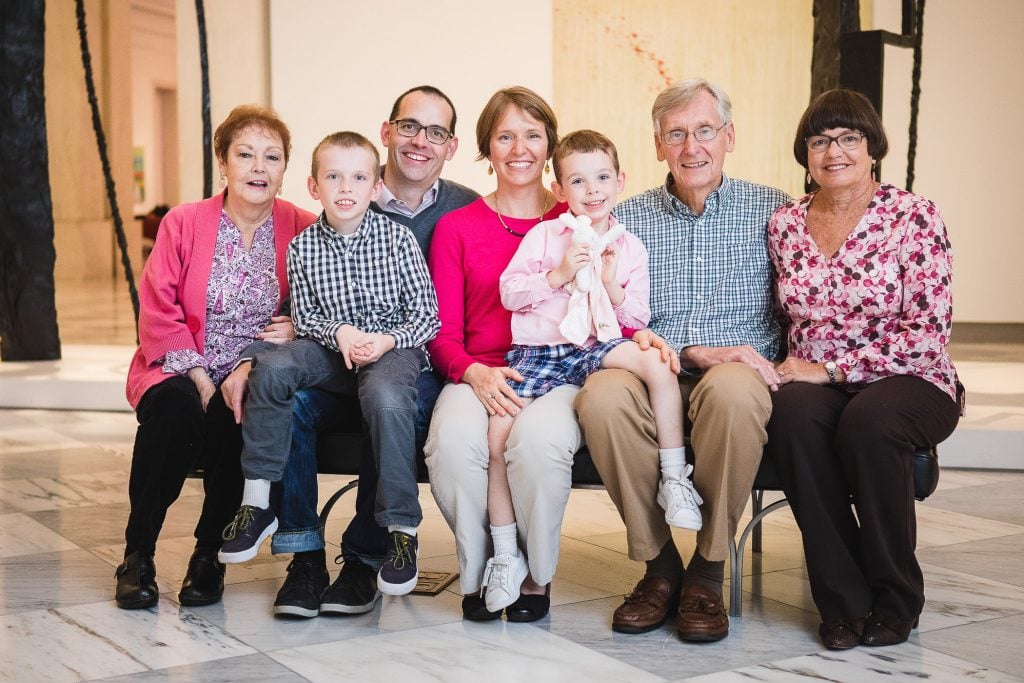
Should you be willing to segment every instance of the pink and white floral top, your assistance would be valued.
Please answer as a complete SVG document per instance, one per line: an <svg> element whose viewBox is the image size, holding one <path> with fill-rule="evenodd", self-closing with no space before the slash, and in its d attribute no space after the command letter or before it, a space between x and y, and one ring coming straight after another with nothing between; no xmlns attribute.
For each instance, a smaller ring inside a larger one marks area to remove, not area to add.
<svg viewBox="0 0 1024 683"><path fill-rule="evenodd" d="M952 316L952 271L951 248L939 210L929 200L888 184L881 184L860 221L834 256L822 255L806 226L807 210L814 193L780 206L769 223L769 249L777 277L777 300L791 322L788 334L789 355L811 362L835 361L845 372L848 384L867 383L893 375L913 375L931 382L956 400L957 374L947 351Z"/></svg>

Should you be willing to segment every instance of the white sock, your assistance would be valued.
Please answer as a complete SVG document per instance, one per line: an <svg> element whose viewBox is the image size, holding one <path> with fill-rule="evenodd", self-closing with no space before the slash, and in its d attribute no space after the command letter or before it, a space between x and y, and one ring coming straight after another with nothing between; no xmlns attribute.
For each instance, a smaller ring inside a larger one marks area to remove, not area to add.
<svg viewBox="0 0 1024 683"><path fill-rule="evenodd" d="M417 536L417 527L404 526L400 525L388 525L388 532L400 531L406 534L414 537Z"/></svg>
<svg viewBox="0 0 1024 683"><path fill-rule="evenodd" d="M677 448L659 449L659 458L662 476L663 479L680 479L686 464L685 455L685 451L682 446Z"/></svg>
<svg viewBox="0 0 1024 683"><path fill-rule="evenodd" d="M269 508L269 497L271 485L271 481L264 479L245 479L243 492L242 505L247 505L265 509Z"/></svg>
<svg viewBox="0 0 1024 683"><path fill-rule="evenodd" d="M517 528L514 522L510 524L496 527L491 524L490 529L493 542L495 556L503 554L508 554L514 557L519 556L519 551L517 543Z"/></svg>

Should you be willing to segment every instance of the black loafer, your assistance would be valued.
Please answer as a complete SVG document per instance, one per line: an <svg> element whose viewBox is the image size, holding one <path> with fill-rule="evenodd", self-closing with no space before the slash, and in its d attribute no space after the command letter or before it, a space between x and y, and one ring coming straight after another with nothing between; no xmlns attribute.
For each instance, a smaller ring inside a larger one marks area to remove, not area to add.
<svg viewBox="0 0 1024 683"><path fill-rule="evenodd" d="M217 560L217 550L206 550L197 548L193 553L190 559L186 575L182 583L178 596L179 603L184 606L200 606L212 604L221 600L224 589L225 565Z"/></svg>
<svg viewBox="0 0 1024 683"><path fill-rule="evenodd" d="M117 606L122 609L140 609L152 607L158 603L159 593L155 578L156 570L153 556L136 551L128 555L117 569L114 575L117 579L115 597Z"/></svg>
<svg viewBox="0 0 1024 683"><path fill-rule="evenodd" d="M492 611L488 611L485 604L485 599L476 594L463 596L462 605L463 618L470 621L491 621L501 618L502 610Z"/></svg>
<svg viewBox="0 0 1024 683"><path fill-rule="evenodd" d="M537 621L548 614L550 607L550 584L548 584L544 594L521 594L519 598L505 609L506 621L524 623Z"/></svg>

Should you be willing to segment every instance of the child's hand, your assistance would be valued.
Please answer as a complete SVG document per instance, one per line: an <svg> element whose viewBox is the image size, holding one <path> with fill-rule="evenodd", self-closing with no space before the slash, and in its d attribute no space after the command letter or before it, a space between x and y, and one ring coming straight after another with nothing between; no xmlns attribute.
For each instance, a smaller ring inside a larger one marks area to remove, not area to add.
<svg viewBox="0 0 1024 683"><path fill-rule="evenodd" d="M601 255L602 267L602 282L606 287L616 283L617 265L617 251L613 245L609 243Z"/></svg>
<svg viewBox="0 0 1024 683"><path fill-rule="evenodd" d="M395 341L393 336L385 334L373 333L365 335L362 342L353 346L351 350L351 358L353 363L360 367L372 364L378 360L385 353L395 347Z"/></svg>
<svg viewBox="0 0 1024 683"><path fill-rule="evenodd" d="M552 289L558 289L573 280L577 272L592 262L589 244L572 244L565 254L560 265L548 273L548 282Z"/></svg>
<svg viewBox="0 0 1024 683"><path fill-rule="evenodd" d="M341 326L336 333L336 340L341 354L348 369L353 369L353 348L365 343L367 335L356 327L347 324Z"/></svg>

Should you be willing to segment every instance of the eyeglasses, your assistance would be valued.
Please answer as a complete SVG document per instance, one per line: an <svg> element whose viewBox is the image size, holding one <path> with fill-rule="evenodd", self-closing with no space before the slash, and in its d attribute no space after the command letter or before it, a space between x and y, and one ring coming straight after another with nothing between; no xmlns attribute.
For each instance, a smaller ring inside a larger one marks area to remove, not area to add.
<svg viewBox="0 0 1024 683"><path fill-rule="evenodd" d="M847 132L835 137L826 135L809 136L805 140L808 150L814 152L822 152L828 149L834 141L840 148L846 150L852 150L858 147L860 143L866 136L863 132Z"/></svg>
<svg viewBox="0 0 1024 683"><path fill-rule="evenodd" d="M427 141L436 145L440 145L446 142L452 137L452 133L444 127L436 125L424 126L415 119L401 119L388 122L394 124L398 133L404 137L413 138L417 136L421 130L425 130L425 137Z"/></svg>
<svg viewBox="0 0 1024 683"><path fill-rule="evenodd" d="M716 138L719 131L729 124L727 123L717 127L709 125L700 126L691 132L678 129L671 130L661 135L661 140L666 144L672 146L682 145L685 141L688 135L692 135L699 142L708 142Z"/></svg>

